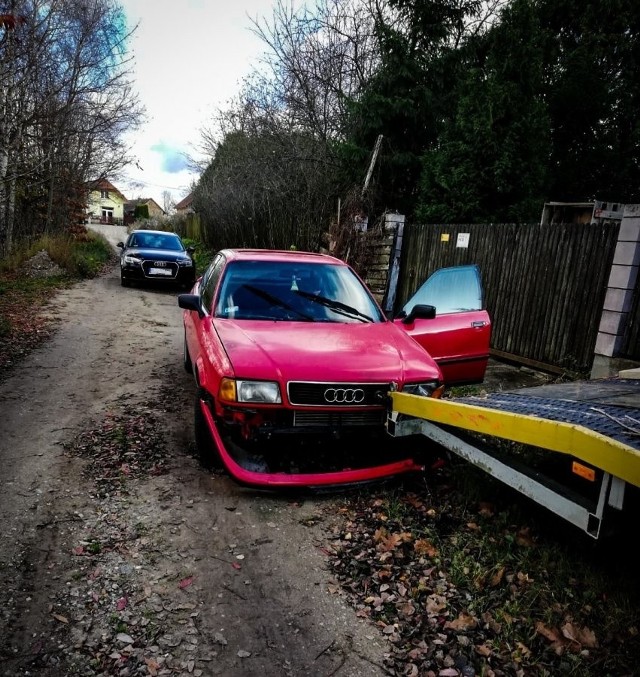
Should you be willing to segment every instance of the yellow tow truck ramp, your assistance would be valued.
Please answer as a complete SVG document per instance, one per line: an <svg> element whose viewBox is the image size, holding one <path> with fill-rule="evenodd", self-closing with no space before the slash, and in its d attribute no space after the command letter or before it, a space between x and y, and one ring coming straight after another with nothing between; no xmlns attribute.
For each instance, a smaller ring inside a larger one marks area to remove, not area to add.
<svg viewBox="0 0 640 677"><path fill-rule="evenodd" d="M626 496L640 487L640 379L611 378L549 385L477 396L448 399L427 398L396 392L391 392L391 405L387 420L387 431L394 437L421 434L464 459L578 527L593 538L598 539L606 508L623 511ZM543 451L542 468L525 463L514 444L507 453L495 437ZM567 469L566 475L560 479L558 469Z"/></svg>

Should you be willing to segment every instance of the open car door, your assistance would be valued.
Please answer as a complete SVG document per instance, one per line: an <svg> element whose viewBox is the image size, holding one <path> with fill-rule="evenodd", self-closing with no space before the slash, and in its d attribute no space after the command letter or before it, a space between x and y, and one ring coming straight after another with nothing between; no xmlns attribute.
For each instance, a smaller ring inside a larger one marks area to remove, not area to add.
<svg viewBox="0 0 640 677"><path fill-rule="evenodd" d="M466 265L440 269L432 274L408 301L394 322L400 325L419 343L424 347L440 366L446 385L456 385L478 383L483 381L488 361L491 335L491 323L489 315L484 307L483 290L478 265Z"/></svg>

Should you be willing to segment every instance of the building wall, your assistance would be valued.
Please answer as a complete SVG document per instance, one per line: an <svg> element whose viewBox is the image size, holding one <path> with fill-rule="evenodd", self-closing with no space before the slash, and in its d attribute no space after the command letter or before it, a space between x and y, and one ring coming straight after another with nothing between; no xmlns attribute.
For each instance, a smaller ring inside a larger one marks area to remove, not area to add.
<svg viewBox="0 0 640 677"><path fill-rule="evenodd" d="M101 198L101 190L95 190L90 192L88 200L88 209L89 215L96 219L100 219L102 215L102 208L113 209L113 216L114 220L122 221L124 215L123 210L124 200L115 191L109 191L109 198Z"/></svg>

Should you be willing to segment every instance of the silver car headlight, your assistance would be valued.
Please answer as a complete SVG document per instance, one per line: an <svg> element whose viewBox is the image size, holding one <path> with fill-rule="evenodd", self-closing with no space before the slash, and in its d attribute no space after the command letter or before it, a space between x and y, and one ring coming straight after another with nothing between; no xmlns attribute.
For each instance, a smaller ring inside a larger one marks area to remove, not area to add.
<svg viewBox="0 0 640 677"><path fill-rule="evenodd" d="M185 259L178 259L177 262L179 266L184 267L191 267L193 266L193 262L192 260L188 258L183 258Z"/></svg>
<svg viewBox="0 0 640 677"><path fill-rule="evenodd" d="M225 378L221 382L219 394L222 400L246 403L279 404L282 402L279 386L277 382L260 381L238 380Z"/></svg>
<svg viewBox="0 0 640 677"><path fill-rule="evenodd" d="M434 397L439 398L445 388L437 381L426 382L411 384L405 384L401 391L404 393L426 397Z"/></svg>
<svg viewBox="0 0 640 677"><path fill-rule="evenodd" d="M132 265L141 265L141 261L142 260L137 257L129 255L125 255L124 258L124 263Z"/></svg>

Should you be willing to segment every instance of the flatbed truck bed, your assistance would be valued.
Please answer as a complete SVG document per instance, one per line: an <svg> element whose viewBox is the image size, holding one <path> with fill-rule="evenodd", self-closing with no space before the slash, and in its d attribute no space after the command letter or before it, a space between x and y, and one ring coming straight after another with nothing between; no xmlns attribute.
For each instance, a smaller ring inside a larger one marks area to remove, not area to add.
<svg viewBox="0 0 640 677"><path fill-rule="evenodd" d="M599 537L605 512L609 509L623 511L630 492L636 492L640 486L640 379L611 378L539 386L478 396L443 399L426 398L397 392L391 392L391 405L387 420L387 431L394 437L421 434L464 459L578 527L594 539ZM508 453L493 437L540 450L557 466L566 465L568 479L546 474L538 468L527 465L517 453Z"/></svg>

